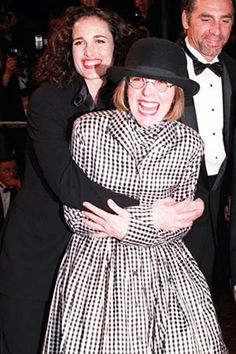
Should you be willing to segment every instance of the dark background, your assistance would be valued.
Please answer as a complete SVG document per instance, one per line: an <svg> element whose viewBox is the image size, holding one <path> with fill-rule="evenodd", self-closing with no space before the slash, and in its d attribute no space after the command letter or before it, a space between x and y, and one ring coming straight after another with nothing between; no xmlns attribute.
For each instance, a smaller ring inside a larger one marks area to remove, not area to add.
<svg viewBox="0 0 236 354"><path fill-rule="evenodd" d="M33 48L36 35L43 35L44 39L47 35L49 21L62 13L66 7L80 5L80 0L32 0L29 4L27 0L0 0L0 4L9 1L12 7L18 16L22 31ZM181 0L149 0L152 4L148 19L148 23L150 31L150 35L169 39L173 41L177 41L182 30L181 19ZM133 0L100 0L100 5L104 4L120 13L123 17L127 16L127 11L132 12L132 11L127 10L132 8ZM236 57L236 49L234 49L228 53ZM233 47L235 47L235 36L233 37ZM130 15L129 21L131 22L132 14L128 14ZM234 33L235 31L235 24L234 26Z"/></svg>
<svg viewBox="0 0 236 354"><path fill-rule="evenodd" d="M11 3L17 13L23 27L32 33L37 34L42 34L47 32L49 18L50 19L57 16L68 6L75 5L79 5L79 0L32 0L30 4L25 0L12 0ZM175 41L181 28L180 17L180 0L153 0L152 20L156 28L159 28L158 35ZM106 2L112 8L119 9L120 14L122 15L129 1L130 0L110 0Z"/></svg>

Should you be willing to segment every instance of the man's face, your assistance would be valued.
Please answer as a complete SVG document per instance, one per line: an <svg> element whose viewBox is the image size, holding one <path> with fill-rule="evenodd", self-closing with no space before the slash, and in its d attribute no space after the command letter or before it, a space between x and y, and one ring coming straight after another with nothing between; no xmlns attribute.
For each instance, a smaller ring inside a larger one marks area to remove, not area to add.
<svg viewBox="0 0 236 354"><path fill-rule="evenodd" d="M205 57L206 60L210 62L219 54L229 38L233 22L233 15L234 11L231 0L197 0L194 9L189 18L184 10L182 16L182 23L184 28L187 32L188 39L190 44Z"/></svg>
<svg viewBox="0 0 236 354"><path fill-rule="evenodd" d="M9 161L3 162L0 163L0 182L1 182L6 186L8 186L9 185L12 178L16 178L17 171L16 168L16 163L13 159L13 161Z"/></svg>

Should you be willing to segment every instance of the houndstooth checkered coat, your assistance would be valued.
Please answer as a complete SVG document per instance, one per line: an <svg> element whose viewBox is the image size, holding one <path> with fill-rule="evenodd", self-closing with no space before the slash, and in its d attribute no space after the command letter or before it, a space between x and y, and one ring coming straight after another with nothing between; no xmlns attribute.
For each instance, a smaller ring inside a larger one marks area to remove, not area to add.
<svg viewBox="0 0 236 354"><path fill-rule="evenodd" d="M90 178L106 187L139 199L141 206L129 208L131 219L128 232L124 240L120 241L113 238L94 238L92 230L82 224L80 211L65 206L65 217L74 234L68 247L60 268L51 308L48 326L44 346L43 354L151 354L155 353L178 354L188 354L227 353L217 321L214 309L206 283L194 260L182 242L182 238L188 232L187 228L170 231L153 228L151 206L157 198L173 197L178 201L194 194L203 148L200 136L190 128L178 122L163 122L148 128L138 126L131 114L117 111L105 111L84 115L75 122L72 139L72 154L74 159L84 170Z"/></svg>

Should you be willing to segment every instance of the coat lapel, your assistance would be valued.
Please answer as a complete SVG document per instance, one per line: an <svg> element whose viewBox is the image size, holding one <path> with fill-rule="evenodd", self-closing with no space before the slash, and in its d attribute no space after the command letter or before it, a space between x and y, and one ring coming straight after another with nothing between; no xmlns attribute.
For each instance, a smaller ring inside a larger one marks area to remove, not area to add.
<svg viewBox="0 0 236 354"><path fill-rule="evenodd" d="M224 70L223 71L223 76L222 80L223 92L224 113L224 131L223 129L224 140L226 152L227 153L229 152L230 136L230 129L231 111L231 107L232 89L230 77L225 63L222 60Z"/></svg>
<svg viewBox="0 0 236 354"><path fill-rule="evenodd" d="M229 71L224 61L221 58L221 61L223 65L223 76L222 80L223 98L224 121L223 136L224 140L224 144L226 153L226 157L221 166L218 174L217 175L215 182L212 187L212 190L216 190L221 183L223 177L226 170L228 158L231 142L231 127L230 129L231 123L231 109L232 95L232 91L231 80L229 75Z"/></svg>
<svg viewBox="0 0 236 354"><path fill-rule="evenodd" d="M132 128L128 121L131 117L131 113L123 112L116 110L109 123L109 130L117 141L123 146L134 159L136 159L136 155L137 151L136 147L139 142L135 136L132 132ZM154 149L158 146L162 144L162 147L166 146L166 152L171 149L173 144L175 140L175 135L176 131L173 127L175 123L170 121L168 125L167 124L157 127L155 134L155 141L151 145L146 151L146 156Z"/></svg>
<svg viewBox="0 0 236 354"><path fill-rule="evenodd" d="M4 220L4 216L3 205L1 195L0 198L0 230Z"/></svg>
<svg viewBox="0 0 236 354"><path fill-rule="evenodd" d="M182 123L190 127L198 132L198 127L196 113L193 98L186 98L185 105L184 113L181 119Z"/></svg>

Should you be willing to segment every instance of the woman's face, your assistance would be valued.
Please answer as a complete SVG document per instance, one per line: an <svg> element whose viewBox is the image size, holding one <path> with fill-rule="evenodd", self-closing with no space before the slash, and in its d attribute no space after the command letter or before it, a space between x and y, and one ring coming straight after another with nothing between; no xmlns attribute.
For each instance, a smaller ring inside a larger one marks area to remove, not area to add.
<svg viewBox="0 0 236 354"><path fill-rule="evenodd" d="M137 89L133 88L129 83L127 93L128 97L128 101L131 112L136 120L140 126L147 127L154 125L163 120L169 111L175 95L175 88L173 85L167 88L165 92L159 92L157 88L154 85L155 80L148 79L143 88Z"/></svg>
<svg viewBox="0 0 236 354"><path fill-rule="evenodd" d="M74 25L72 33L72 49L74 64L77 71L86 81L103 78L105 75L107 70L113 63L114 42L113 37L106 22L96 16L92 16L90 17L84 17L79 19Z"/></svg>

